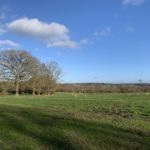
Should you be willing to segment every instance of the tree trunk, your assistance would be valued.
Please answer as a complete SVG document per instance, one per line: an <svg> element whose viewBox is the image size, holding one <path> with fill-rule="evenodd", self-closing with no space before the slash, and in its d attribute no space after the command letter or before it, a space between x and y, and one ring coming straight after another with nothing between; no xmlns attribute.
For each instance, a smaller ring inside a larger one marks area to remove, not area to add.
<svg viewBox="0 0 150 150"><path fill-rule="evenodd" d="M35 95L35 88L33 88L32 91L32 95Z"/></svg>
<svg viewBox="0 0 150 150"><path fill-rule="evenodd" d="M15 82L16 90L16 96L20 95L19 94L19 81L17 81Z"/></svg>

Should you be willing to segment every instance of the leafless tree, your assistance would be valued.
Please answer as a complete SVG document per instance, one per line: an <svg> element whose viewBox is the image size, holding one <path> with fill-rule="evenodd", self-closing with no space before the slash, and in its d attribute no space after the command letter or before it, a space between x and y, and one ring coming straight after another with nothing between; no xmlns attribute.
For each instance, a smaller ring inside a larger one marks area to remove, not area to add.
<svg viewBox="0 0 150 150"><path fill-rule="evenodd" d="M47 70L48 68L50 78L55 81L57 82L61 77L62 75L62 70L57 62L53 61L49 62L46 63Z"/></svg>
<svg viewBox="0 0 150 150"><path fill-rule="evenodd" d="M31 74L31 78L29 82L30 89L31 87L32 89L32 94L35 95L35 92L40 80L39 77L40 75L41 65L40 61L36 58L34 58L33 60L32 58L32 63L30 67L31 72L30 70Z"/></svg>
<svg viewBox="0 0 150 150"><path fill-rule="evenodd" d="M33 57L27 52L23 50L15 50L11 49L13 50L5 50L0 52L0 67L2 80L13 81L15 83L15 87L16 95L20 94L19 93L19 82L22 81L26 81L30 79L32 74L31 73L31 68L33 60Z"/></svg>
<svg viewBox="0 0 150 150"><path fill-rule="evenodd" d="M47 61L46 66L48 70L49 82L48 90L48 94L50 94L50 90L55 91L57 83L62 76L62 70L57 62L53 61L49 62L48 63Z"/></svg>
<svg viewBox="0 0 150 150"><path fill-rule="evenodd" d="M35 86L38 94L46 93L47 89L48 84L49 85L48 70L45 64L44 63L40 63L38 67L38 71L36 76L35 79L36 81Z"/></svg>

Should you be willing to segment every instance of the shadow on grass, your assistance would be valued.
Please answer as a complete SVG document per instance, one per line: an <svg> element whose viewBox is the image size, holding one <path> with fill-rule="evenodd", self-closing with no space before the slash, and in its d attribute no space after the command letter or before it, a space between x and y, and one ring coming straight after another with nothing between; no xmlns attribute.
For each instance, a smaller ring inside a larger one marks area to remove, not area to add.
<svg viewBox="0 0 150 150"><path fill-rule="evenodd" d="M1 130L8 131L12 131L17 134L18 140L22 136L33 139L36 143L39 149L46 150L50 149L59 150L79 150L86 149L84 150L92 149L90 150L98 149L96 150L103 149L149 149L150 146L149 141L149 134L141 131L135 130L129 130L113 126L109 124L99 123L87 121L75 118L73 115L65 113L60 112L46 111L41 109L6 106L4 105L0 105L0 124ZM20 145L20 143L15 140L15 148L10 145L10 149L34 149L32 145L32 141L26 141ZM11 139L13 141L14 136L12 134L5 143L11 143ZM6 140L4 133L0 135L0 139Z"/></svg>

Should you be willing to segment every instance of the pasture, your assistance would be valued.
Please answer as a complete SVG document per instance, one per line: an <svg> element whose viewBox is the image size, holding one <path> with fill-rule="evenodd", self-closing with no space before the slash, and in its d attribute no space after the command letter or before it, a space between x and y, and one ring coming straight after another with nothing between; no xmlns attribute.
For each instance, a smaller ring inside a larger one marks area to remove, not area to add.
<svg viewBox="0 0 150 150"><path fill-rule="evenodd" d="M52 96L0 96L0 150L119 150L150 150L150 94L105 94L79 94L61 93L57 93Z"/></svg>

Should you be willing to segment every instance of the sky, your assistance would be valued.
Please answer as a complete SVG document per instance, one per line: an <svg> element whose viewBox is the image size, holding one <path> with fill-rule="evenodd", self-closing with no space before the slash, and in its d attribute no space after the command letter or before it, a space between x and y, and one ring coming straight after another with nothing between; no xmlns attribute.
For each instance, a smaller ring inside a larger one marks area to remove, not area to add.
<svg viewBox="0 0 150 150"><path fill-rule="evenodd" d="M3 50L11 48L16 49L26 50L38 58L43 62L52 61L57 61L62 69L62 75L60 82L66 83L87 82L125 83L138 82L139 80L143 80L143 82L150 82L150 0L0 0L0 50Z"/></svg>

